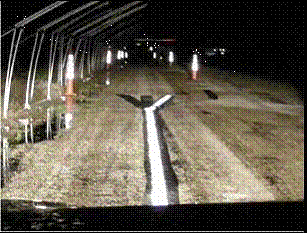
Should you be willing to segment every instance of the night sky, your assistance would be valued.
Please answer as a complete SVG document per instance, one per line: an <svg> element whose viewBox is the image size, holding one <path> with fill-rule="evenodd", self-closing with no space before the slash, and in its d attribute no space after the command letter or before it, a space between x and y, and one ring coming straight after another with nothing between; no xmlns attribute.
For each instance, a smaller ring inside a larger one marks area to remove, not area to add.
<svg viewBox="0 0 308 234"><path fill-rule="evenodd" d="M149 5L142 12L142 21L140 34L145 33L148 37L157 38L175 38L178 44L188 49L201 48L225 48L230 51L229 58L239 61L237 65L245 61L246 65L263 72L278 71L282 74L288 74L286 79L291 79L290 76L295 74L298 80L304 81L306 74L306 15L307 7L306 1L264 1L252 2L248 1L236 2L232 1L178 2L155 2L149 1ZM53 3L53 1L27 2L1 1L1 29L3 33L12 28L15 23L21 20L24 16L28 16ZM44 25L48 19L54 19L79 6L86 3L82 1L67 2L61 6L62 10L53 10L51 14L41 20L37 20L28 26L33 30L38 25ZM114 9L124 4L111 2L110 6ZM5 38L12 38L11 34Z"/></svg>

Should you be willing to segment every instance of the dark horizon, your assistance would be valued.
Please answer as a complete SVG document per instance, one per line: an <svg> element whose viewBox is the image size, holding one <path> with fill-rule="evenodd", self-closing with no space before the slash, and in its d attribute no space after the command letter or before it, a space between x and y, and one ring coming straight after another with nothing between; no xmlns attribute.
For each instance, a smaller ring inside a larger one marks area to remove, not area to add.
<svg viewBox="0 0 308 234"><path fill-rule="evenodd" d="M224 48L228 51L224 59L224 67L233 70L245 69L251 73L263 75L279 80L287 81L302 89L306 80L306 42L305 38L306 26L306 2L294 3L273 1L261 4L254 2L227 3L223 2L206 2L186 3L172 2L164 3L148 1L148 6L132 17L136 17L139 29L134 33L128 31L127 35L131 34L130 39L139 37L163 39L175 39L177 47L182 51L182 56L189 57L194 49L201 51L207 48ZM22 16L28 16L50 5L52 1L24 3L9 2L2 2L2 33L12 28L15 23L19 22ZM66 3L42 17L27 25L22 38L26 37L27 31L34 30L43 25L84 4L80 2L76 3ZM12 34L2 37L2 58L4 62L8 59ZM28 43L26 47L30 58L35 36ZM127 3L110 2L109 8L115 9ZM45 50L49 51L48 42L45 37ZM18 52L23 55L22 46L20 46Z"/></svg>

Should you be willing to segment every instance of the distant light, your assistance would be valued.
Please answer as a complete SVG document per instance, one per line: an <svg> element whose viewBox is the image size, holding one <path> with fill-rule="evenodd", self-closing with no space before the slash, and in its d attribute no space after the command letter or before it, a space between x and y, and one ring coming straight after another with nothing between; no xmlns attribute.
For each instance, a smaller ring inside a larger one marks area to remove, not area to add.
<svg viewBox="0 0 308 234"><path fill-rule="evenodd" d="M170 51L169 54L169 62L172 63L174 62L174 55L172 51Z"/></svg>
<svg viewBox="0 0 308 234"><path fill-rule="evenodd" d="M222 55L226 54L222 51L221 54Z"/></svg>
<svg viewBox="0 0 308 234"><path fill-rule="evenodd" d="M107 52L107 62L106 60L107 64L111 64L111 52L109 49Z"/></svg>
<svg viewBox="0 0 308 234"><path fill-rule="evenodd" d="M216 49L214 49L214 52L216 52Z"/></svg>
<svg viewBox="0 0 308 234"><path fill-rule="evenodd" d="M137 47L138 46L142 45L140 43L136 43Z"/></svg>
<svg viewBox="0 0 308 234"><path fill-rule="evenodd" d="M117 59L120 60L121 58L121 52L122 51L118 50L117 55Z"/></svg>
<svg viewBox="0 0 308 234"><path fill-rule="evenodd" d="M153 51L153 47L151 45L149 48L150 51Z"/></svg>
<svg viewBox="0 0 308 234"><path fill-rule="evenodd" d="M73 54L69 54L68 56L67 67L66 79L71 80L75 79L74 78L74 58Z"/></svg>
<svg viewBox="0 0 308 234"><path fill-rule="evenodd" d="M195 54L193 55L192 70L194 71L198 71L198 63L197 54Z"/></svg>
<svg viewBox="0 0 308 234"><path fill-rule="evenodd" d="M153 52L153 58L156 59L156 52Z"/></svg>
<svg viewBox="0 0 308 234"><path fill-rule="evenodd" d="M128 52L126 50L125 53L124 57L127 59L128 57Z"/></svg>

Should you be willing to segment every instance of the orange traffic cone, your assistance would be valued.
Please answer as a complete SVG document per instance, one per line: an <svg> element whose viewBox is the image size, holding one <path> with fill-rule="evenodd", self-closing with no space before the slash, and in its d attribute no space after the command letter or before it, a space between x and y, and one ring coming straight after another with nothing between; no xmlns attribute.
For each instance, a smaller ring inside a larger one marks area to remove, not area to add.
<svg viewBox="0 0 308 234"><path fill-rule="evenodd" d="M69 80L71 79L67 80L67 82L65 96L76 96L76 94L74 92L74 80Z"/></svg>
<svg viewBox="0 0 308 234"><path fill-rule="evenodd" d="M192 78L193 80L197 80L197 71L192 71Z"/></svg>
<svg viewBox="0 0 308 234"><path fill-rule="evenodd" d="M197 80L197 76L198 66L197 54L195 54L193 55L192 70L192 78L193 80Z"/></svg>
<svg viewBox="0 0 308 234"><path fill-rule="evenodd" d="M65 101L65 107L66 105L67 112L71 112L73 111L75 107L75 103L76 103L73 97L71 96L67 96L66 100Z"/></svg>
<svg viewBox="0 0 308 234"><path fill-rule="evenodd" d="M107 66L107 71L110 67L111 61L111 55L112 57L111 52L109 49L107 52L107 60L106 58Z"/></svg>
<svg viewBox="0 0 308 234"><path fill-rule="evenodd" d="M76 94L74 92L74 58L72 54L71 53L68 57L67 65L66 82L66 89L65 96L76 96Z"/></svg>

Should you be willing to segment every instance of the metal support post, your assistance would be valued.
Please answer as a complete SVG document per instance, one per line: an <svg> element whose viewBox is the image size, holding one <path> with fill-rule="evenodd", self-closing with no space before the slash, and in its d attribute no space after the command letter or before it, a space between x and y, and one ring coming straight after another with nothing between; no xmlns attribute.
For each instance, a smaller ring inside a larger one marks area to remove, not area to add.
<svg viewBox="0 0 308 234"><path fill-rule="evenodd" d="M42 44L45 33L44 31L43 34L42 34L39 46L37 55L34 67L32 82L31 91L31 96L30 94L31 100L32 100L34 92L35 78L37 65L39 57Z"/></svg>
<svg viewBox="0 0 308 234"><path fill-rule="evenodd" d="M11 82L14 66L15 61L18 48L19 43L23 30L23 28L21 28L19 34L15 49L14 54L12 61L11 67L10 65L9 68L9 74L7 74L6 86L5 88L4 105L4 112L3 117L6 118L7 118L8 110L9 100L10 92ZM15 31L14 34L13 39L15 39ZM13 41L11 46L15 45ZM11 47L11 51L12 53L12 49ZM11 55L10 56L11 58Z"/></svg>
<svg viewBox="0 0 308 234"><path fill-rule="evenodd" d="M48 87L47 100L51 100L51 96L50 94L51 90L52 76L54 64L54 60L56 51L57 44L59 35L57 35L56 41L54 46L54 50L52 46L53 44L53 36L52 34L52 39L51 46L49 62L49 72L48 83Z"/></svg>
<svg viewBox="0 0 308 234"><path fill-rule="evenodd" d="M31 59L29 70L27 84L26 94L25 107L23 108L27 109L30 109L29 100L30 83L32 68L34 56L36 48L38 37L38 32L37 32L34 45L33 48Z"/></svg>

